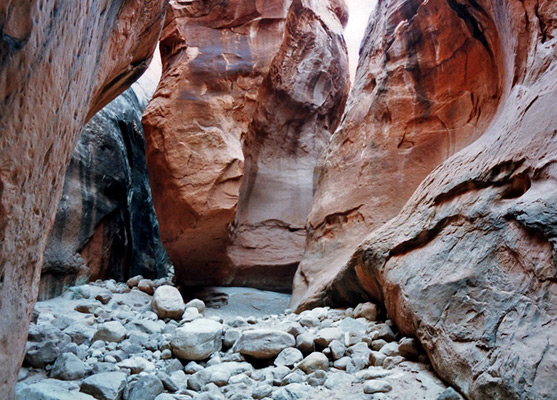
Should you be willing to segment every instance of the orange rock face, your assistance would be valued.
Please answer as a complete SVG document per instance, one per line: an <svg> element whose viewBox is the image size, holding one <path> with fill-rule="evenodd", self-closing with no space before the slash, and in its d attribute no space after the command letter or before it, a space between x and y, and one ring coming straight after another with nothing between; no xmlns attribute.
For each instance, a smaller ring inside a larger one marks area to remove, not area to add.
<svg viewBox="0 0 557 400"><path fill-rule="evenodd" d="M279 289L290 289L295 269L302 257L306 239L305 222L313 196L315 184L314 173L318 156L323 153L331 135L340 121L349 90L348 62L346 47L342 34L347 15L344 2L335 1L294 0L288 16L285 38L260 89L255 114L244 143L244 153L246 157L245 174L240 195L237 215L233 225L232 243L228 250L232 284Z"/></svg>
<svg viewBox="0 0 557 400"><path fill-rule="evenodd" d="M80 130L88 119L133 82L147 66L159 35L166 3L161 0L94 1L77 5L71 2L43 1L0 1L0 148L0 366L0 399L11 399L19 368L23 359L27 328L37 292L44 247L62 189L65 171Z"/></svg>
<svg viewBox="0 0 557 400"><path fill-rule="evenodd" d="M358 73L341 127L335 134L321 163L319 181L308 221L309 238L307 249L295 278L294 301L298 302L310 286L330 279L347 260L367 234L396 215L428 173L454 153L477 139L492 117L501 91L501 62L498 48L488 44L496 41L496 32L492 22L482 15L471 22L463 16L458 6L448 7L445 1L430 1L426 6L420 1L407 1L394 6L392 2L377 9L361 52Z"/></svg>
<svg viewBox="0 0 557 400"><path fill-rule="evenodd" d="M190 285L213 284L222 282L227 273L226 247L228 238L228 225L233 221L237 205L244 160L241 145L241 136L246 132L254 111L258 89L282 40L285 19L290 0L257 1L245 0L225 3L219 1L193 2L172 1L162 37L161 50L164 71L159 87L145 113L143 120L147 143L147 158L154 202L160 224L162 241L176 268L177 279Z"/></svg>
<svg viewBox="0 0 557 400"><path fill-rule="evenodd" d="M428 353L437 372L470 399L553 399L557 390L557 268L557 114L554 109L557 96L557 3L550 0L405 1L393 0L381 3L373 30L380 38L395 37L423 15L429 15L430 24L423 22L420 29L425 30L450 18L454 21L431 37L430 43L438 47L442 41L453 43L460 19L475 41L494 56L496 96L487 98L475 125L482 137L443 163L430 173L395 217L369 234L348 259L325 273L322 280L299 281L297 303L299 310L320 304L352 303L370 298L383 303L389 316L405 335L416 335ZM376 175L386 164L378 163L354 175L346 174L344 182L357 182L364 173ZM456 81L462 77L452 73L449 77L439 76L422 88L426 92L439 83ZM463 120L462 112L470 109L464 106L448 114L445 124ZM415 111L405 107L390 122L395 126ZM354 99L346 120L360 107L374 107L362 98L360 104ZM482 80L471 79L460 91L472 91ZM476 72L480 78L489 70L490 57L475 61L489 63ZM412 13L394 19L407 5L413 5ZM366 79L365 61L360 65L359 80ZM353 145L348 138L336 151ZM359 139L361 147L375 143ZM368 43L377 40L377 35L368 35ZM464 53L475 51L472 45Z"/></svg>

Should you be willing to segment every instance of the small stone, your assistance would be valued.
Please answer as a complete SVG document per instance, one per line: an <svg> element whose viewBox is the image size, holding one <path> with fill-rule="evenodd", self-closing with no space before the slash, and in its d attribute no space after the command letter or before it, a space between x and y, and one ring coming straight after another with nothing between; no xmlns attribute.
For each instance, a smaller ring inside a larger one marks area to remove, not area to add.
<svg viewBox="0 0 557 400"><path fill-rule="evenodd" d="M241 331L236 329L227 329L224 334L223 343L223 345L227 348L231 348L241 336Z"/></svg>
<svg viewBox="0 0 557 400"><path fill-rule="evenodd" d="M363 389L366 394L382 393L386 393L392 390L392 388L391 384L385 381L381 380L370 380L365 383Z"/></svg>
<svg viewBox="0 0 557 400"><path fill-rule="evenodd" d="M394 368L397 365L405 361L405 358L401 356L388 356L384 361L382 367L389 370Z"/></svg>
<svg viewBox="0 0 557 400"><path fill-rule="evenodd" d="M165 318L180 319L185 309L185 305L181 295L178 289L172 286L166 285L158 287L154 293L152 304L152 308L159 318Z"/></svg>
<svg viewBox="0 0 557 400"><path fill-rule="evenodd" d="M357 319L358 318L362 317L370 321L375 321L377 318L378 311L376 305L370 302L366 302L368 303L362 303L357 306L354 310L354 315Z"/></svg>
<svg viewBox="0 0 557 400"><path fill-rule="evenodd" d="M142 375L136 383L133 388L130 392L127 400L153 400L160 394L164 391L163 385L160 379L153 375Z"/></svg>
<svg viewBox="0 0 557 400"><path fill-rule="evenodd" d="M82 379L85 375L86 371L83 362L75 355L71 353L64 353L56 359L56 361L54 364L50 373L51 377L56 379L67 380L73 380Z"/></svg>
<svg viewBox="0 0 557 400"><path fill-rule="evenodd" d="M94 341L101 340L108 342L121 342L125 338L126 334L126 330L124 326L120 322L116 321L111 321L100 325L92 340Z"/></svg>
<svg viewBox="0 0 557 400"><path fill-rule="evenodd" d="M194 361L190 361L184 368L184 371L188 374L194 374L204 369L203 367Z"/></svg>
<svg viewBox="0 0 557 400"><path fill-rule="evenodd" d="M257 358L262 359L271 358L279 354L285 348L295 346L296 342L293 336L285 332L279 330L265 329L244 331L234 346L234 351Z"/></svg>
<svg viewBox="0 0 557 400"><path fill-rule="evenodd" d="M151 362L141 357L134 357L122 361L117 365L122 369L126 369L130 370L131 374L138 374L142 372L153 372L155 369L155 365Z"/></svg>
<svg viewBox="0 0 557 400"><path fill-rule="evenodd" d="M435 399L438 400L462 400L462 396L454 389L450 387L446 389Z"/></svg>
<svg viewBox="0 0 557 400"><path fill-rule="evenodd" d="M334 340L339 340L343 334L339 328L325 328L320 330L319 330L315 338L315 343L322 347L326 347Z"/></svg>
<svg viewBox="0 0 557 400"><path fill-rule="evenodd" d="M172 357L172 351L170 349L166 349L162 351L161 355L161 359L165 360L167 359L171 359Z"/></svg>
<svg viewBox="0 0 557 400"><path fill-rule="evenodd" d="M181 325L185 323L190 322L198 318L201 318L202 316L199 312L197 308L193 307L187 307L184 312L182 316Z"/></svg>
<svg viewBox="0 0 557 400"><path fill-rule="evenodd" d="M202 360L207 358L213 353L220 350L222 346L222 335L223 325L213 320L201 318L186 324L176 330L172 339L171 344L173 353L178 357L187 360Z"/></svg>
<svg viewBox="0 0 557 400"><path fill-rule="evenodd" d="M99 301L104 305L108 304L113 297L112 293L110 291L106 290L96 294L95 299Z"/></svg>
<svg viewBox="0 0 557 400"><path fill-rule="evenodd" d="M396 337L390 326L389 326L385 324L379 324L374 327L372 332L371 335L371 339L373 340L382 339L388 342L392 342L392 341L396 340Z"/></svg>
<svg viewBox="0 0 557 400"><path fill-rule="evenodd" d="M348 366L352 364L352 360L350 357L346 356L344 357L343 357L338 360L334 361L333 366L336 368L340 370L347 370Z"/></svg>
<svg viewBox="0 0 557 400"><path fill-rule="evenodd" d="M376 351L372 351L370 357L370 361L372 365L380 367L384 365L385 359L388 357L384 354Z"/></svg>
<svg viewBox="0 0 557 400"><path fill-rule="evenodd" d="M324 384L325 388L332 390L337 387L341 385L348 385L352 383L354 379L351 375L344 372L338 372L329 374Z"/></svg>
<svg viewBox="0 0 557 400"><path fill-rule="evenodd" d="M296 366L307 374L310 374L318 370L328 370L329 366L329 361L327 357L321 353L317 352L313 352L302 360L302 361Z"/></svg>
<svg viewBox="0 0 557 400"><path fill-rule="evenodd" d="M399 347L397 343L395 342L389 342L391 343L387 343L383 346L380 348L379 352L384 354L389 357L393 357L399 355Z"/></svg>
<svg viewBox="0 0 557 400"><path fill-rule="evenodd" d="M252 396L255 399L263 399L266 397L272 396L271 395L273 391L273 387L267 384L260 384L253 389Z"/></svg>
<svg viewBox="0 0 557 400"><path fill-rule="evenodd" d="M297 336L296 341L296 348L298 348L302 353L307 354L311 353L315 350L314 337L312 333L308 332L305 332Z"/></svg>
<svg viewBox="0 0 557 400"><path fill-rule="evenodd" d="M137 287L139 283L143 278L143 276L139 275L138 275L128 279L127 284L129 288Z"/></svg>
<svg viewBox="0 0 557 400"><path fill-rule="evenodd" d="M99 400L115 400L119 399L126 385L126 374L123 372L108 372L90 376L83 381L81 387L80 391L84 393L89 394Z"/></svg>
<svg viewBox="0 0 557 400"><path fill-rule="evenodd" d="M279 366L286 366L290 367L301 361L303 359L303 355L301 351L295 348L290 347L281 351L274 361L274 365Z"/></svg>
<svg viewBox="0 0 557 400"><path fill-rule="evenodd" d="M327 378L327 374L322 370L318 370L309 375L307 382L310 386L316 387L317 386L322 386L325 382Z"/></svg>
<svg viewBox="0 0 557 400"><path fill-rule="evenodd" d="M206 306L204 302L202 300L198 299L194 299L185 304L185 308L194 307L200 312L198 313L203 314L206 308Z"/></svg>
<svg viewBox="0 0 557 400"><path fill-rule="evenodd" d="M83 324L79 323L75 323L66 328L63 332L71 337L71 341L79 345L85 343L89 342L95 334L95 330Z"/></svg>
<svg viewBox="0 0 557 400"><path fill-rule="evenodd" d="M371 348L376 351L378 351L388 343L386 341L382 339L377 339L379 340L373 340L371 344Z"/></svg>
<svg viewBox="0 0 557 400"><path fill-rule="evenodd" d="M418 359L421 353L421 348L420 344L417 339L413 338L403 338L399 343L398 350L400 355L408 359L413 360Z"/></svg>
<svg viewBox="0 0 557 400"><path fill-rule="evenodd" d="M96 301L88 301L84 302L80 302L73 308L77 311L81 313L91 314L94 313L97 308L100 304L100 302Z"/></svg>
<svg viewBox="0 0 557 400"><path fill-rule="evenodd" d="M141 279L138 283L137 288L138 286L138 289L147 294L152 295L154 294L154 290L153 283L151 280L147 279Z"/></svg>
<svg viewBox="0 0 557 400"><path fill-rule="evenodd" d="M329 348L331 352L331 356L333 360L337 360L343 357L346 353L346 349L344 345L338 340L334 340L330 342L329 347Z"/></svg>

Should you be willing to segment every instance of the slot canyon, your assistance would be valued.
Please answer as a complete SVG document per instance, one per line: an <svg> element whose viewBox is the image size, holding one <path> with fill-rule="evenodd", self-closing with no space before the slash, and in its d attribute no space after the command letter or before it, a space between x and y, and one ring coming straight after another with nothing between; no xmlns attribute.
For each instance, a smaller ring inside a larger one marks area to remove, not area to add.
<svg viewBox="0 0 557 400"><path fill-rule="evenodd" d="M557 4L548 0L105 0L70 2L53 0L0 0L0 400L532 400L557 399Z"/></svg>

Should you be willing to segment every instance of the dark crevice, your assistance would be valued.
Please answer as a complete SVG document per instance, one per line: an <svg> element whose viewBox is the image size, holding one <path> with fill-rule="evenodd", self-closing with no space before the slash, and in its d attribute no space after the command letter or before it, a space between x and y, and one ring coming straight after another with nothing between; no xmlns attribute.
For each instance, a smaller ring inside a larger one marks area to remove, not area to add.
<svg viewBox="0 0 557 400"><path fill-rule="evenodd" d="M493 53L488 41L479 24L477 20L471 14L466 6L458 3L456 0L448 0L448 4L458 16L460 18L465 22L471 33L473 38L481 42L493 59ZM484 14L485 12L474 0L470 0L470 4Z"/></svg>

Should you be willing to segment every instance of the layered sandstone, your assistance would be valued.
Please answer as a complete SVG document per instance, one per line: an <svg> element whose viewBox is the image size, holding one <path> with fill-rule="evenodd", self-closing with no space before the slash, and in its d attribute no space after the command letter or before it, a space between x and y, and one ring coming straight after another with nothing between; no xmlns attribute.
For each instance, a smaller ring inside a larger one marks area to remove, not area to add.
<svg viewBox="0 0 557 400"><path fill-rule="evenodd" d="M309 241L295 280L294 301L298 301L308 288L322 280L329 280L348 259L367 234L395 216L429 172L454 153L478 138L493 116L501 90L501 65L496 30L492 21L484 15L474 16L455 2L431 1L424 5L419 1L406 1L399 4L383 3L376 11L362 47L358 72L341 128L335 134L319 167L319 181L308 220Z"/></svg>
<svg viewBox="0 0 557 400"><path fill-rule="evenodd" d="M417 335L438 373L470 399L553 399L556 391L557 349L557 141L555 102L557 97L556 22L557 4L551 0L498 2L489 0L404 2L395 0L382 3L379 15L383 23L409 3L415 5L415 13L406 15L409 22L432 7L431 24L443 13L454 11L486 49L502 56L497 64L501 86L501 96L491 100L497 112L478 140L443 163L425 179L397 216L370 234L346 263L332 276L311 286L298 305L300 309L319 304L357 303L359 298L373 298L383 303L389 316L406 335ZM457 26L452 23L432 38L436 44ZM408 24L394 21L387 37ZM459 119L460 112L450 118Z"/></svg>
<svg viewBox="0 0 557 400"><path fill-rule="evenodd" d="M154 67L146 73L129 89L98 112L83 129L66 173L63 193L46 246L38 299L43 300L60 295L64 287L74 285L77 281L103 279L125 280L132 276L141 275L148 279L166 276L166 255L159 238L159 230L151 198L145 155L145 143L141 122L142 113L155 90L160 76Z"/></svg>
<svg viewBox="0 0 557 400"><path fill-rule="evenodd" d="M292 277L303 253L306 239L305 223L316 184L314 171L318 157L325 149L332 133L337 127L345 105L349 90L348 57L342 33L348 17L344 1L335 1L294 0L288 15L284 40L259 91L256 110L244 142L245 169L236 216L232 230L232 242L228 250L231 284L280 289L290 289Z"/></svg>
<svg viewBox="0 0 557 400"><path fill-rule="evenodd" d="M161 52L164 70L160 85L143 118L147 142L147 158L154 202L160 224L162 240L175 266L178 280L187 285L196 285L222 283L228 272L226 249L228 238L228 226L234 219L243 169L241 138L246 132L254 111L257 93L270 64L282 41L285 20L290 0L257 1L253 0L190 2L176 0L170 3L169 12L161 41Z"/></svg>
<svg viewBox="0 0 557 400"><path fill-rule="evenodd" d="M140 0L80 2L38 1L0 1L0 133L0 263L0 397L11 400L18 369L23 358L27 327L37 293L43 251L61 193L66 169L79 132L86 121L133 82L147 66L159 35L166 2L159 0Z"/></svg>

